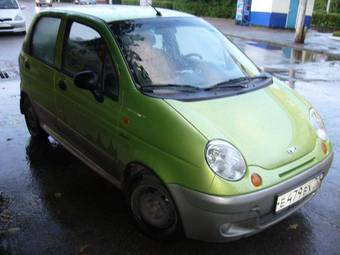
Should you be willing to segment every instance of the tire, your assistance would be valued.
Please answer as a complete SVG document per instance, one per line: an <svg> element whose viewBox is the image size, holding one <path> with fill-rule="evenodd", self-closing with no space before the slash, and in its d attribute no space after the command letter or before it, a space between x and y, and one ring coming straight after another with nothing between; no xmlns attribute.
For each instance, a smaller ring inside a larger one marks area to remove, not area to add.
<svg viewBox="0 0 340 255"><path fill-rule="evenodd" d="M175 240L182 236L182 227L179 215L174 202L169 192L157 177L148 172L144 171L138 178L133 180L126 192L128 205L132 216L135 222L141 231L153 239L164 240Z"/></svg>
<svg viewBox="0 0 340 255"><path fill-rule="evenodd" d="M30 101L26 96L23 100L24 100L23 105L23 111L27 128L32 138L41 139L45 139L49 136L48 135L41 127L37 116Z"/></svg>

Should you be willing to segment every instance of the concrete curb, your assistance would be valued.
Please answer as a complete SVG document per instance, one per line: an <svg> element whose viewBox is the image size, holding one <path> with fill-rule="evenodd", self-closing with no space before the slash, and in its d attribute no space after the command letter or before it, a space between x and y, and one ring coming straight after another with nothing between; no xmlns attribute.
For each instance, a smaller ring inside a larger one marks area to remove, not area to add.
<svg viewBox="0 0 340 255"><path fill-rule="evenodd" d="M329 36L330 39L340 41L340 37L336 36Z"/></svg>

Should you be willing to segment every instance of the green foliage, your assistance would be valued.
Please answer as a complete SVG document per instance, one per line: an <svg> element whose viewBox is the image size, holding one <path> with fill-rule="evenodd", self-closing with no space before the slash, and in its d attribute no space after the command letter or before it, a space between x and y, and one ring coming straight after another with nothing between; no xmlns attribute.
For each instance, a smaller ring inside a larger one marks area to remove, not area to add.
<svg viewBox="0 0 340 255"><path fill-rule="evenodd" d="M139 5L140 3L140 1L138 0L122 0L122 4L129 5Z"/></svg>
<svg viewBox="0 0 340 255"><path fill-rule="evenodd" d="M340 37L340 31L337 31L333 33L333 36Z"/></svg>
<svg viewBox="0 0 340 255"><path fill-rule="evenodd" d="M222 17L225 18L234 18L236 10L236 0L153 0L153 6L165 8L169 9L173 9L185 12L191 13L198 16ZM122 0L122 4L135 5L139 5L139 0Z"/></svg>
<svg viewBox="0 0 340 255"><path fill-rule="evenodd" d="M314 9L315 12L325 12L326 10L327 4L327 0L315 0ZM333 13L340 13L340 0L331 0L330 12Z"/></svg>
<svg viewBox="0 0 340 255"><path fill-rule="evenodd" d="M315 0L314 9L315 12L325 12L326 10L327 0Z"/></svg>
<svg viewBox="0 0 340 255"><path fill-rule="evenodd" d="M201 16L219 17L228 18L234 18L236 10L236 1L230 0L195 0L197 1L189 0L173 0L174 9L194 14L194 15Z"/></svg>
<svg viewBox="0 0 340 255"><path fill-rule="evenodd" d="M340 29L340 14L332 13L318 12L314 12L312 18L312 26L315 27L320 30L336 30Z"/></svg>

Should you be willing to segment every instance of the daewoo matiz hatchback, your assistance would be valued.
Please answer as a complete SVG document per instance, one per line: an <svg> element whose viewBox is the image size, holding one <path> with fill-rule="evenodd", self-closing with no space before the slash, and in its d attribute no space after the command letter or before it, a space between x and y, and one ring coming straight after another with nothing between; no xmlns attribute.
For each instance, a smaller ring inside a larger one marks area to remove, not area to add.
<svg viewBox="0 0 340 255"><path fill-rule="evenodd" d="M93 7L56 9L38 13L25 40L20 56L21 95L20 108L25 117L28 129L33 138L45 138L50 135L93 169L123 191L135 221L142 231L156 238L171 239L183 232L189 238L209 241L226 241L248 236L279 222L305 204L315 195L328 171L333 158L332 147L321 118L315 109L286 84L260 71L245 55L217 30L202 19L188 14L163 9L155 10L151 7L99 6Z"/></svg>

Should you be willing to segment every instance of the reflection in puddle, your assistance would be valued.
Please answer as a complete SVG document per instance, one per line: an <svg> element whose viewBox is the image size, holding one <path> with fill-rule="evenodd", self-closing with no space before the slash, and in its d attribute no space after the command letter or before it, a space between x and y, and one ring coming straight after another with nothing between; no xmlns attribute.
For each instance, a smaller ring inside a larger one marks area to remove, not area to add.
<svg viewBox="0 0 340 255"><path fill-rule="evenodd" d="M265 71L270 73L282 80L286 81L294 89L296 81L317 82L329 82L330 80L340 82L340 74L335 70L340 67L340 56L330 55L303 50L298 50L287 47L281 47L260 42L246 41L236 38L232 38L232 41L249 57L259 66Z"/></svg>

